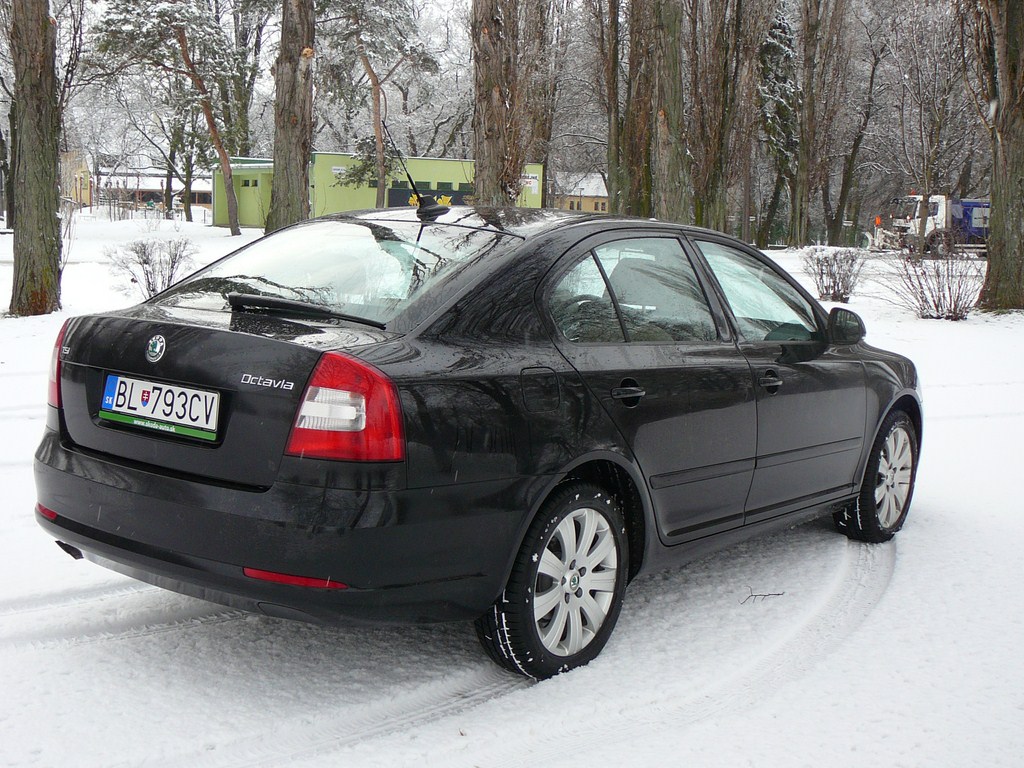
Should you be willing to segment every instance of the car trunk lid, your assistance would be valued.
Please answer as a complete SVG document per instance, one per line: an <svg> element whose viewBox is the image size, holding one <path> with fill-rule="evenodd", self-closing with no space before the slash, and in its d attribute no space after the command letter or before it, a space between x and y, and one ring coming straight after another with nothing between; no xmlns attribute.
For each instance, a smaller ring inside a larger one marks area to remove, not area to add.
<svg viewBox="0 0 1024 768"><path fill-rule="evenodd" d="M61 351L61 391L65 437L82 448L168 472L199 476L221 483L266 488L274 482L306 383L324 350L354 350L395 336L381 330L332 321L300 320L265 313L219 312L143 305L121 313L77 318L69 323Z"/></svg>

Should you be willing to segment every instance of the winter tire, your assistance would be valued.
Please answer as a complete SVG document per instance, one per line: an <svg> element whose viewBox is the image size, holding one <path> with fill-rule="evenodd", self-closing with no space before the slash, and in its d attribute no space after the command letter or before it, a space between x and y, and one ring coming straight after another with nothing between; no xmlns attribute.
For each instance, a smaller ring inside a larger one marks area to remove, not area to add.
<svg viewBox="0 0 1024 768"><path fill-rule="evenodd" d="M917 469L918 443L914 424L905 412L897 410L890 413L884 421L870 453L860 493L855 503L849 508L836 513L834 519L838 529L850 538L873 543L888 541L904 524L912 498Z"/></svg>
<svg viewBox="0 0 1024 768"><path fill-rule="evenodd" d="M509 670L541 680L586 664L600 653L613 629L621 607L628 571L628 552L622 515L616 501L597 485L575 481L560 486L547 500L525 537L504 590L490 611L476 621L477 636L490 657Z"/></svg>

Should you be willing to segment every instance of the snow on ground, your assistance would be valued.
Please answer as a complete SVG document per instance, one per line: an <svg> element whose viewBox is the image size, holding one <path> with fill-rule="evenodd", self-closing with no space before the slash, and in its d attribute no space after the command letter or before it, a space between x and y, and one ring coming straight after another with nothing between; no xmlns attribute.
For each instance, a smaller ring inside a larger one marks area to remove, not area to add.
<svg viewBox="0 0 1024 768"><path fill-rule="evenodd" d="M195 225L107 221L79 219L64 279L64 312L45 318L0 319L0 656L0 765L77 766L512 766L529 765L744 766L1019 766L1024 758L1024 603L1016 593L1024 578L1024 507L1019 499L1024 413L1024 315L976 316L960 324L919 320L884 300L886 281L876 267L851 304L866 319L871 343L911 355L923 373L926 413L922 462L911 518L893 543L871 547L849 543L821 521L735 547L681 569L640 578L631 586L614 636L600 658L587 668L537 685L503 674L482 656L469 625L366 629L327 629L252 616L149 587L64 555L34 523L31 457L43 426L46 377L52 341L65 316L133 303L106 265L105 247L144 236L191 237L204 264L259 234L230 238L223 230ZM0 238L0 297L10 296L10 236ZM798 252L772 254L801 278ZM751 592L776 596L746 601Z"/></svg>

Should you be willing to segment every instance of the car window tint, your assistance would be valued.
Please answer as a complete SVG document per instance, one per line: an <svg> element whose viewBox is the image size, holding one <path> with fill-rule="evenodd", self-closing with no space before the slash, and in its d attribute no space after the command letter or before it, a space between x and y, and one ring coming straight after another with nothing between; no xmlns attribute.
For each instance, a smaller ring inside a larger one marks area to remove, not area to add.
<svg viewBox="0 0 1024 768"><path fill-rule="evenodd" d="M721 286L744 337L753 341L798 341L819 340L821 336L812 308L805 298L772 267L747 253L711 241L696 241Z"/></svg>
<svg viewBox="0 0 1024 768"><path fill-rule="evenodd" d="M594 252L606 274L622 315L630 341L666 341L689 342L717 340L717 330L705 296L697 280L694 270L679 241L673 238L635 238L609 243L595 248Z"/></svg>
<svg viewBox="0 0 1024 768"><path fill-rule="evenodd" d="M613 304L608 294L604 279L592 255L588 256L577 264L558 281L552 294L549 305L552 317L558 330L565 339L578 343L625 342L625 337Z"/></svg>

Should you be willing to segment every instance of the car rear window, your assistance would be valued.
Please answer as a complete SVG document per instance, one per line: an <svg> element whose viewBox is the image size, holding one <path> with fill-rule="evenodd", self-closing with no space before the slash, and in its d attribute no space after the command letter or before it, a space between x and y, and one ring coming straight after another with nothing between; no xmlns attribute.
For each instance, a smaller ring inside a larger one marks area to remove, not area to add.
<svg viewBox="0 0 1024 768"><path fill-rule="evenodd" d="M236 293L278 297L311 304L384 324L404 311L409 305L451 279L463 267L495 250L508 236L498 232L441 225L422 225L410 222L340 221L316 221L276 232L245 247L176 284L153 300L152 304L228 311L227 294Z"/></svg>

